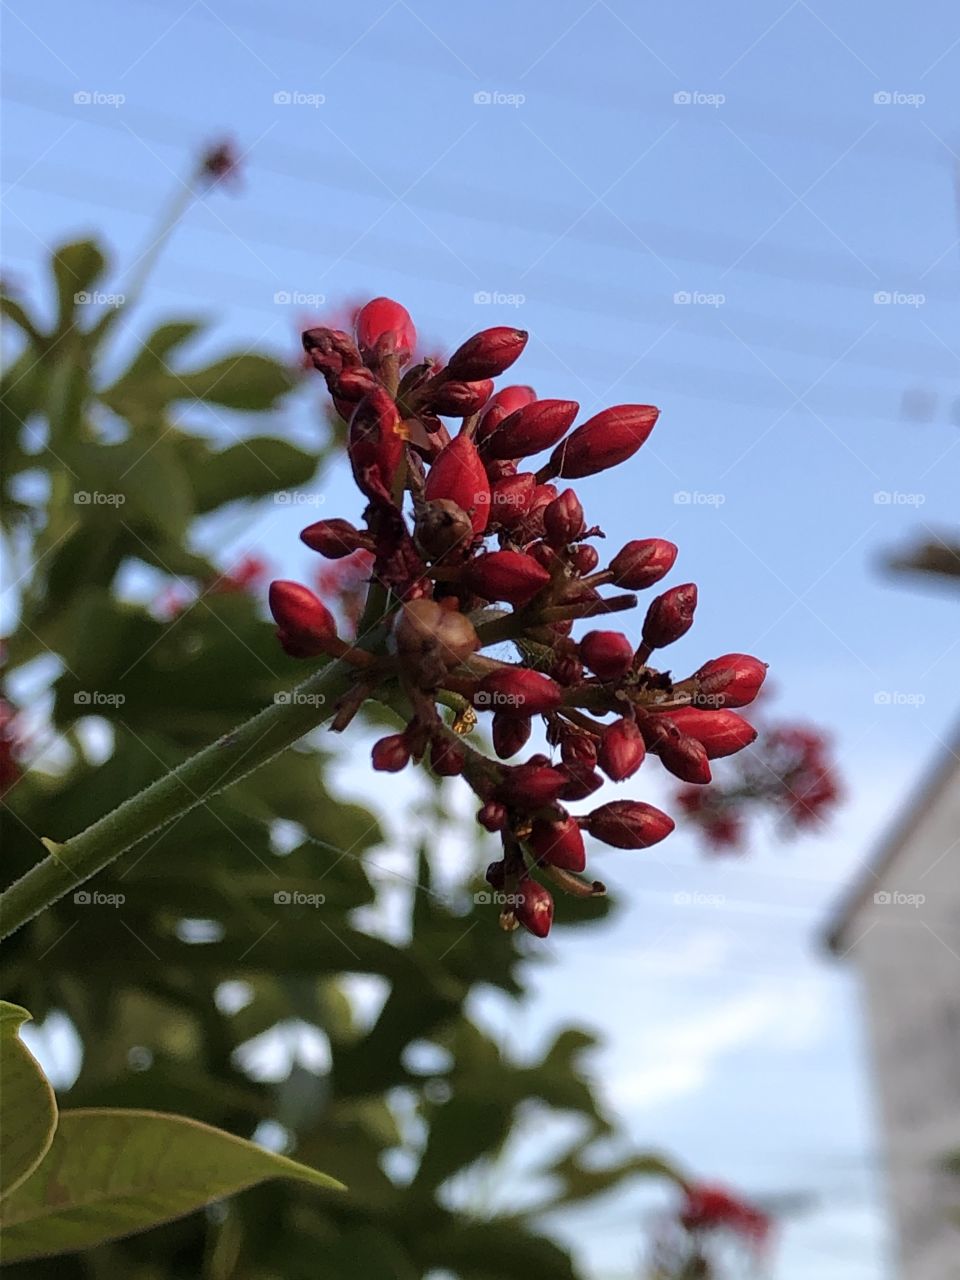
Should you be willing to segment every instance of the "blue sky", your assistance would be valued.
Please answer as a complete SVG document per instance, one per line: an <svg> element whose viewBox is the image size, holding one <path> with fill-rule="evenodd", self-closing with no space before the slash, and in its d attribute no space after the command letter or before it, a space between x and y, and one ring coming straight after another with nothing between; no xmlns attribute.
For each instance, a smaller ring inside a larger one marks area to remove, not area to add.
<svg viewBox="0 0 960 1280"><path fill-rule="evenodd" d="M884 578L878 558L917 531L933 538L955 519L959 426L957 325L960 16L953 5L763 3L656 5L586 0L470 6L362 0L344 8L166 0L37 6L6 3L4 268L31 291L49 247L74 234L102 232L121 267L141 253L198 144L227 131L245 154L241 193L214 192L193 210L160 263L141 323L186 311L219 318L209 349L241 343L293 353L300 320L330 305L385 292L403 300L426 338L449 348L486 324L518 323L533 334L518 375L546 395L579 399L585 414L611 402L656 402L664 413L636 463L582 483L588 515L602 523L614 548L630 537L665 535L681 546L675 580L699 583L698 623L670 655L677 670L735 648L769 660L780 712L830 726L847 781L849 803L827 835L781 847L761 839L748 861L705 863L682 833L652 859L602 853L603 871L627 905L605 935L565 938L537 978L538 998L525 1026L504 1031L522 1047L565 1018L589 1020L607 1037L595 1070L631 1133L758 1193L810 1192L816 1203L786 1229L776 1280L882 1280L889 1259L874 1161L878 1139L851 969L823 959L817 934L828 910L925 766L943 747L955 710L956 615L945 593ZM296 538L303 509L270 507L205 530L225 561L256 544L288 577L313 568ZM597 1280L626 1277L639 1249L639 1194L570 1224ZM355 515L360 507L340 470L322 495L329 514ZM367 786L363 742L350 743L341 766L345 788ZM302 407L282 427L305 439L315 428ZM644 795L667 794L660 778L642 773ZM721 900L681 907L678 892ZM416 789L402 778L392 784L402 800Z"/></svg>

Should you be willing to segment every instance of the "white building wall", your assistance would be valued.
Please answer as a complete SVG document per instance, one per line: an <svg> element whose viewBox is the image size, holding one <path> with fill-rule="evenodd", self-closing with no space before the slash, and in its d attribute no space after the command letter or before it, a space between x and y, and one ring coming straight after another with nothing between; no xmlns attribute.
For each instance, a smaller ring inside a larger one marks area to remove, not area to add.
<svg viewBox="0 0 960 1280"><path fill-rule="evenodd" d="M899 1239L901 1280L960 1280L960 1178L945 1172L940 1164L947 1153L960 1151L960 761L951 781L938 792L926 812L916 814L913 829L896 857L876 882L873 895L848 920L839 949L857 964L865 987L879 1104L884 1127L890 1195Z"/></svg>

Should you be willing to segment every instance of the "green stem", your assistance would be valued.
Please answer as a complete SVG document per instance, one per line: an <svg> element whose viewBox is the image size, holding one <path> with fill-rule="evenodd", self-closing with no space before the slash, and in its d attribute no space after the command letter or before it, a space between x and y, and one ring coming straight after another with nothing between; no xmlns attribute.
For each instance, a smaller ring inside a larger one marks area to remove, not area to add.
<svg viewBox="0 0 960 1280"><path fill-rule="evenodd" d="M49 854L0 895L0 938L4 938L70 891L86 881L140 841L236 783L331 717L338 697L355 682L355 672L347 665L335 661L310 676L306 681L230 733L224 735L81 832L61 844L45 839Z"/></svg>

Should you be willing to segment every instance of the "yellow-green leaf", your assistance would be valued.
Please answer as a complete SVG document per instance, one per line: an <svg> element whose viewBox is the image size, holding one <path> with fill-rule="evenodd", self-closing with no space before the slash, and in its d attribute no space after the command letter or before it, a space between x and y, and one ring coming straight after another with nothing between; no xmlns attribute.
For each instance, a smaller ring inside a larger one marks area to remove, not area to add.
<svg viewBox="0 0 960 1280"><path fill-rule="evenodd" d="M326 1189L343 1189L336 1179L228 1133L187 1118L143 1110L88 1109L62 1112L54 1140L39 1167L0 1206L0 1261L6 1262L79 1250L168 1221L269 1178L288 1177Z"/></svg>
<svg viewBox="0 0 960 1280"><path fill-rule="evenodd" d="M57 1110L53 1092L40 1067L19 1036L19 1027L32 1016L19 1006L0 1001L0 1195L6 1195L24 1181L39 1163L50 1146L57 1123Z"/></svg>

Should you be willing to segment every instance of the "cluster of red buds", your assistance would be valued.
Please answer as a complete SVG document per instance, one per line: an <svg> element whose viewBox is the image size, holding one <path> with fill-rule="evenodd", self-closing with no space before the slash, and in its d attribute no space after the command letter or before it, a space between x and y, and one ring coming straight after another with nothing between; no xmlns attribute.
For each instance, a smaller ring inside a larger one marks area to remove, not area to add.
<svg viewBox="0 0 960 1280"><path fill-rule="evenodd" d="M701 832L707 844L714 852L737 852L745 846L748 818L764 812L772 814L785 834L802 831L821 823L842 798L842 788L828 739L818 730L800 725L784 724L762 729L755 750L732 762L732 777L718 781L708 790L687 786L678 791L677 802Z"/></svg>
<svg viewBox="0 0 960 1280"><path fill-rule="evenodd" d="M641 447L657 422L658 410L648 405L614 405L574 427L580 406L571 400L539 399L528 385L495 389L493 380L514 364L526 345L527 333L511 327L493 327L468 338L446 362L414 358L417 334L408 312L396 302L378 297L358 311L353 332L317 327L303 333L303 346L347 424L347 449L353 476L367 502L362 529L343 519L320 520L302 531L303 543L331 561L364 554L370 586L354 642L341 638L329 606L306 586L285 580L271 584L270 605L284 650L297 657L335 656L357 667L357 678L336 709L331 727L342 730L369 696L409 708L406 727L376 742L373 767L394 772L425 758L437 776L461 775L480 799L478 822L501 837L503 853L485 875L504 907L501 924L546 936L553 918L553 899L543 880L581 898L604 892L602 883L585 879L585 835L620 849L645 849L666 837L675 825L667 814L642 800L618 799L573 817L566 805L589 798L608 779L620 783L634 777L649 752L679 779L702 786L711 780L711 760L739 751L753 741L756 731L734 710L753 701L765 677L766 664L741 653L715 658L681 681L650 660L689 631L698 592L691 582L669 588L649 604L638 641L606 626L607 617L637 606L636 592L653 587L672 569L678 548L660 537L633 539L603 565L594 541L604 535L587 521L576 489L566 486L628 461ZM466 742L480 712L491 715L493 757ZM539 751L516 763L539 719L552 755ZM482 652L509 641L519 660L503 661ZM574 639L575 623L601 623Z"/></svg>

